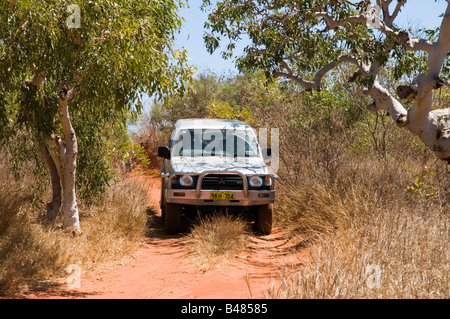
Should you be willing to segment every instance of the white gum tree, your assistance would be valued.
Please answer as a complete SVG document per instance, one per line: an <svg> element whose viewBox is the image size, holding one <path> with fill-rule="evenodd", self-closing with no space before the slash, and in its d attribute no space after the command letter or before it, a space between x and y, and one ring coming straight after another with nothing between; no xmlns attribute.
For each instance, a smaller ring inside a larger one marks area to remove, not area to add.
<svg viewBox="0 0 450 319"><path fill-rule="evenodd" d="M62 211L64 228L81 232L77 200L77 164L81 152L87 153L86 149L80 148L80 140L105 139L107 131L116 125L124 126L127 116L141 112L143 98L156 95L161 98L167 94L179 94L185 90L191 81L192 71L188 65L185 51L176 51L171 44L182 23L177 11L184 2L176 0L81 1L49 0L36 1L32 0L1 0L0 5L0 142L8 148L8 138L19 130L34 142L35 152L45 165L49 174L53 192L52 199L47 205L47 216L53 222ZM91 153L104 151L95 147L96 143L92 142ZM95 159L91 159L90 165L95 166ZM105 178L96 182L106 184Z"/></svg>
<svg viewBox="0 0 450 319"><path fill-rule="evenodd" d="M432 110L433 92L443 86L449 86L450 16L450 4L448 0L440 1L448 3L445 10L442 14L440 26L437 30L427 30L427 38L418 38L411 36L409 32L398 27L395 22L403 7L408 5L407 0L350 1L346 0L283 0L279 1L263 0L224 0L214 4L206 25L208 32L205 37L205 42L210 53L217 49L224 36L229 42L223 56L230 57L236 42L244 35L250 38L252 44L246 47L244 55L237 60L238 67L242 70L264 69L268 77L279 77L291 80L308 90L322 90L322 78L339 65L345 63L353 65L356 71L350 81L358 81L373 101L366 109L375 112L381 110L387 111L397 126L405 128L420 138L429 149L440 159L450 163L450 108ZM396 92L389 92L381 83L379 72L386 66L388 61L392 61L394 66L393 72L399 80L406 75L414 80L409 83L398 87ZM439 1L423 1L424 10ZM413 104L408 110L405 106L404 99L413 99ZM212 7L210 1L204 0L203 8Z"/></svg>

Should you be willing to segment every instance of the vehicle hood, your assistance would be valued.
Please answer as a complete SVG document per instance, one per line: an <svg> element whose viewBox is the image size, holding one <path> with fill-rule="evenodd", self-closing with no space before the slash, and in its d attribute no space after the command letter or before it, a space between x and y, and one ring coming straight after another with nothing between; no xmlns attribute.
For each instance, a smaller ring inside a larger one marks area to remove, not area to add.
<svg viewBox="0 0 450 319"><path fill-rule="evenodd" d="M269 174L268 169L262 158L258 157L238 158L231 158L210 156L212 157L202 157L198 158L194 157L172 157L170 161L173 169L174 173L196 173L200 174L206 171L222 171L239 172L245 174Z"/></svg>

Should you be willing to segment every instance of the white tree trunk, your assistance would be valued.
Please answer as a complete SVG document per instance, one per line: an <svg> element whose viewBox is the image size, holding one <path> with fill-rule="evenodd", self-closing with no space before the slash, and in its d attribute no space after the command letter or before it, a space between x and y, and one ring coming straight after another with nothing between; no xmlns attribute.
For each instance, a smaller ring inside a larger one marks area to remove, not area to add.
<svg viewBox="0 0 450 319"><path fill-rule="evenodd" d="M367 91L375 101L367 108L372 111L384 110L388 112L398 126L407 128L413 134L419 137L424 144L440 159L450 163L450 108L431 111L433 99L433 91L425 92L421 98L416 97L412 107L407 111L398 100L393 97L385 90L379 87L378 83L375 83L373 87Z"/></svg>
<svg viewBox="0 0 450 319"><path fill-rule="evenodd" d="M75 231L80 232L79 214L76 195L76 164L78 151L77 138L70 119L69 109L68 104L74 93L73 88L65 96L61 96L58 100L62 117L61 121L64 133L64 138L65 150L63 154L63 171L64 179L63 181L64 185L63 187L64 191L62 207L63 219L63 228L73 228Z"/></svg>
<svg viewBox="0 0 450 319"><path fill-rule="evenodd" d="M397 93L400 98L409 98L414 99L413 105L407 113L401 126L405 126L410 131L421 139L428 148L432 150L437 157L450 163L450 108L435 110L432 111L433 95L433 91L442 86L443 82L440 78L440 74L444 63L450 50L450 4L449 4L444 15L441 25L439 39L435 43L410 39L408 40L409 50L424 50L428 53L427 72L419 75L409 86L401 86L397 88ZM390 105L384 105L383 108L387 109ZM407 112L403 108L402 113ZM395 103L401 105L397 100Z"/></svg>
<svg viewBox="0 0 450 319"><path fill-rule="evenodd" d="M35 137L34 143L37 154L49 170L52 186L53 200L47 204L47 216L50 221L54 222L60 210L63 212L63 228L73 229L77 233L81 233L79 218L79 214L76 195L76 164L78 151L77 140L70 118L68 103L75 94L75 90L71 89L68 93L64 81L59 88L59 95L58 102L60 106L61 118L61 122L64 133L64 142L60 137L53 134L51 139L45 139L44 136ZM32 80L25 81L29 85L33 85L38 88L44 83L45 79L44 75L40 73L36 73ZM31 67L35 71L36 67Z"/></svg>

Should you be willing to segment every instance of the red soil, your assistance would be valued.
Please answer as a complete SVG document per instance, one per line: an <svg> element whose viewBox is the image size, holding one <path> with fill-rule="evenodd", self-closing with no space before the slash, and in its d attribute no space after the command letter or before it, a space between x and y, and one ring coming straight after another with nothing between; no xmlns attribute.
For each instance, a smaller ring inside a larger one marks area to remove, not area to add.
<svg viewBox="0 0 450 319"><path fill-rule="evenodd" d="M42 291L27 295L26 298L96 298L123 299L130 298L139 299L152 298L169 299L182 298L231 299L262 298L272 284L276 290L279 285L279 271L286 267L293 267L301 265L306 255L306 251L294 252L289 242L284 239L280 229L275 228L272 234L267 236L251 235L249 247L237 257L223 265L207 271L203 271L189 259L189 253L186 247L185 235L170 236L165 234L161 221L153 226L146 241L137 254L126 262L118 263L108 270L103 272L82 273L80 289L71 289L64 284L54 289L47 288ZM160 196L160 179L156 177L146 177L149 181L149 195L151 204L157 207Z"/></svg>

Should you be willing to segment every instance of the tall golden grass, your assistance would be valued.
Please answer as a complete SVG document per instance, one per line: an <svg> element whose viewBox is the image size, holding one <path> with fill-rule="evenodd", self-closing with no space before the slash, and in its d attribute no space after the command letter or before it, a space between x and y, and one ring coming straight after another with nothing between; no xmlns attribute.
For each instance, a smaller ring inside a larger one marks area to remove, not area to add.
<svg viewBox="0 0 450 319"><path fill-rule="evenodd" d="M44 221L46 193L42 194L33 189L32 184L39 182L32 176L25 176L19 181L14 179L9 173L6 163L2 161L0 168L0 295L10 296L22 289L44 283L58 283L63 278L67 277L66 268L71 264L78 264L83 271L99 267L120 259L133 253L142 242L146 231L148 199L147 192L141 183L131 179L125 179L116 183L110 188L106 197L102 202L90 207L80 204L80 211L82 227L82 234L76 237L57 226L49 225ZM60 225L58 220L55 225Z"/></svg>
<svg viewBox="0 0 450 319"><path fill-rule="evenodd" d="M316 109L300 103L295 108L273 105L278 111L269 111L257 113L265 127L278 127L280 131L280 167L278 175L274 223L284 231L288 239L299 249L308 249L308 257L301 266L287 265L280 273L281 285L267 288L267 297L272 298L449 298L450 266L449 242L450 192L450 166L434 157L421 142L405 130L398 129L388 121L384 122L385 115L372 115L361 113L362 119L348 122L338 107L329 109L329 114L324 113L321 117L316 113L327 109L319 104ZM365 105L364 97L355 96L350 102L356 105ZM379 280L373 285L374 278Z"/></svg>
<svg viewBox="0 0 450 319"><path fill-rule="evenodd" d="M412 191L408 186L417 182L405 167L405 163L392 160L373 160L361 161L346 159L338 170L334 180L319 177L323 175L319 170L304 172L301 184L280 187L276 210L276 223L286 230L289 238L297 243L299 248L308 247L310 256L301 267L286 266L280 273L281 283L278 287L270 287L267 291L268 298L448 298L450 294L450 238L449 234L450 224L447 170L444 164L437 162L431 164L441 172L435 181L433 196Z"/></svg>

